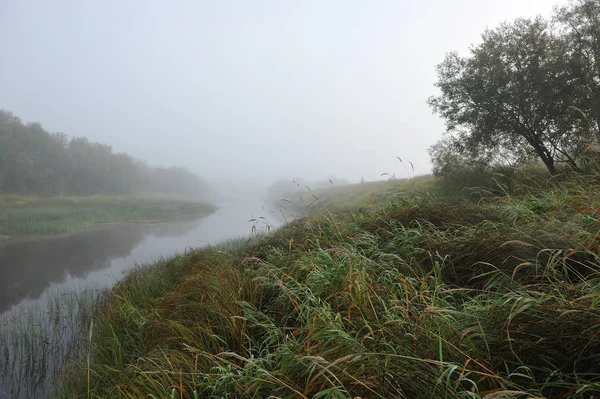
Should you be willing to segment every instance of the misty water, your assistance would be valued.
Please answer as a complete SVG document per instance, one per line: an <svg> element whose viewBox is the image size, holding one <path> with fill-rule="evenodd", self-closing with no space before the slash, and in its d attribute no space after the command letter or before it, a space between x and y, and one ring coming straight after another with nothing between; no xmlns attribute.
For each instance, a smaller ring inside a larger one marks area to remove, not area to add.
<svg viewBox="0 0 600 399"><path fill-rule="evenodd" d="M28 329L32 313L30 309L43 309L39 314L49 314L54 300L66 293L83 292L91 289L95 292L115 284L135 265L145 264L194 248L215 244L279 227L286 221L279 208L264 206L262 200L224 200L215 213L200 219L177 223L153 224L119 224L105 225L94 229L61 236L16 240L10 240L0 243L0 322L3 329L15 330L20 334ZM23 397L36 396L37 389L47 390L51 383L43 375L42 382L38 378L43 372L18 369L31 366L21 362L12 373L7 365L4 370L13 378L3 381L0 377L0 396L12 392L9 396ZM65 356L63 345L69 345L60 337L52 356ZM69 326L61 326L62 330L54 333L60 336L75 334ZM51 317L43 316L41 323L52 324ZM60 316L74 325L73 315ZM62 304L63 308L70 309L73 314L77 306ZM53 363L51 358L43 362ZM16 365L21 361L12 359Z"/></svg>

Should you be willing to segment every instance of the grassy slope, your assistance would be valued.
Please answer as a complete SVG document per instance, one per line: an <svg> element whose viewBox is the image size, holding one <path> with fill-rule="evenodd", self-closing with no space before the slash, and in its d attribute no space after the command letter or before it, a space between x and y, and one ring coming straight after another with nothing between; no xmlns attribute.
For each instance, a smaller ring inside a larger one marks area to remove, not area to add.
<svg viewBox="0 0 600 399"><path fill-rule="evenodd" d="M96 196L88 197L55 197L47 198L10 196L0 196L0 236L21 236L66 233L79 229L86 228L98 223L115 222L160 222L182 220L214 211L214 207L210 205L182 199L164 198L137 198Z"/></svg>
<svg viewBox="0 0 600 399"><path fill-rule="evenodd" d="M158 397L409 398L524 397L585 398L600 394L600 305L599 240L600 185L584 179L538 189L527 188L521 195L488 198L476 203L436 197L425 183L417 189L397 182L381 185L369 195L359 187L345 192L340 206L321 204L326 211L297 221L270 236L217 248L200 250L136 270L106 296L94 319L90 369L84 362L69 373L66 397ZM342 195L329 192L330 199Z"/></svg>

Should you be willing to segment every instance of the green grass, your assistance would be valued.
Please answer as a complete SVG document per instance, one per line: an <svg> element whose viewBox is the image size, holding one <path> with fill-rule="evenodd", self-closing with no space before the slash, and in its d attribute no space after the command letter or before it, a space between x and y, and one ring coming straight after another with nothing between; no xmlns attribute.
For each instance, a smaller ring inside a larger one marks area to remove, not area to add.
<svg viewBox="0 0 600 399"><path fill-rule="evenodd" d="M81 347L79 338L89 330L92 311L99 290L93 288L89 288L80 292L55 292L51 294L48 303L44 305L26 306L22 305L0 316L0 397L25 397L29 398L52 397L54 382L59 381L69 360L80 355L77 351Z"/></svg>
<svg viewBox="0 0 600 399"><path fill-rule="evenodd" d="M437 179L375 185L366 192L360 186L316 195L329 198L314 209L320 211L295 221L275 233L192 252L139 268L106 294L94 315L94 330L84 352L91 355L73 363L62 387L64 397L187 398L356 398L587 398L600 396L600 186L591 177L577 177L538 186L518 184L496 196L487 195L472 203L463 197L441 197Z"/></svg>
<svg viewBox="0 0 600 399"><path fill-rule="evenodd" d="M47 198L6 195L0 197L0 236L11 237L17 237L66 233L81 229L88 228L101 223L130 222L161 222L185 220L207 214L214 211L214 206L189 200L170 198L138 198L97 196L87 197L53 197Z"/></svg>
<svg viewBox="0 0 600 399"><path fill-rule="evenodd" d="M303 215L310 213L327 212L329 207L333 207L336 211L359 212L365 209L383 204L387 201L399 196L405 197L419 195L429 191L435 179L431 174L410 179L389 179L385 181L375 181L358 184L338 185L331 185L331 187L312 190L305 186L304 190L288 198L280 199L274 204L287 211L291 211L297 215Z"/></svg>

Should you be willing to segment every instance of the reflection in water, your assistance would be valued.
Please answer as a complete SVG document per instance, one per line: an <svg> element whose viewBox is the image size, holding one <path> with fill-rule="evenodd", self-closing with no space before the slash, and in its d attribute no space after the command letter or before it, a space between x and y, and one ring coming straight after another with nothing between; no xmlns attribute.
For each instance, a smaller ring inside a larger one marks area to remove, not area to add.
<svg viewBox="0 0 600 399"><path fill-rule="evenodd" d="M264 207L262 201L247 199L223 202L216 213L194 221L179 223L155 224L109 224L97 229L61 236L31 239L0 241L0 316L7 313L19 303L45 305L50 291L60 291L81 290L91 286L99 288L113 284L136 264L153 262L162 256L167 256L182 252L189 248L195 248L250 234L253 230L262 231L280 226L285 219L292 220L294 215L283 216L277 208ZM255 222L248 221L255 218Z"/></svg>
<svg viewBox="0 0 600 399"><path fill-rule="evenodd" d="M116 282L135 265L156 261L160 257L182 252L187 248L219 243L225 240L247 235L254 231L263 232L278 227L287 220L292 220L294 215L284 215L277 209L264 208L261 202L247 199L224 202L216 213L193 222L151 225L145 224L106 225L99 229L58 237L0 242L0 348L3 352L0 364L0 397L25 398L52 397L53 382L61 375L63 361L74 356L75 342L91 328L88 318L98 291Z"/></svg>
<svg viewBox="0 0 600 399"><path fill-rule="evenodd" d="M85 278L89 272L109 267L112 260L129 256L133 248L140 244L144 238L149 235L160 237L176 236L184 234L193 229L199 222L194 223L162 224L120 224L108 225L98 229L57 237L9 241L0 244L0 314L27 298L38 298L53 283L60 283L69 278Z"/></svg>

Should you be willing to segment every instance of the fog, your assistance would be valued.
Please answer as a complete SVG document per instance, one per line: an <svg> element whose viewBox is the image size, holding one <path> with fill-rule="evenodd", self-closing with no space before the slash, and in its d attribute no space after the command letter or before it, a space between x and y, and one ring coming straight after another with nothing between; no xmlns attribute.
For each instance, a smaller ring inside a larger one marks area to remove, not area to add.
<svg viewBox="0 0 600 399"><path fill-rule="evenodd" d="M380 179L383 172L402 177L430 172L427 150L444 132L443 122L427 107L426 98L435 93L435 67L449 51L465 52L486 28L520 16L547 15L558 0L534 0L315 1L52 1L0 0L0 35L3 39L0 67L0 109L7 109L27 122L40 122L46 130L80 136L111 145L115 151L124 152L158 166L176 165L188 168L210 182L226 182L228 186L265 187L277 180L299 176L309 180L322 180L333 176L353 182ZM414 172L395 157L414 163Z"/></svg>

